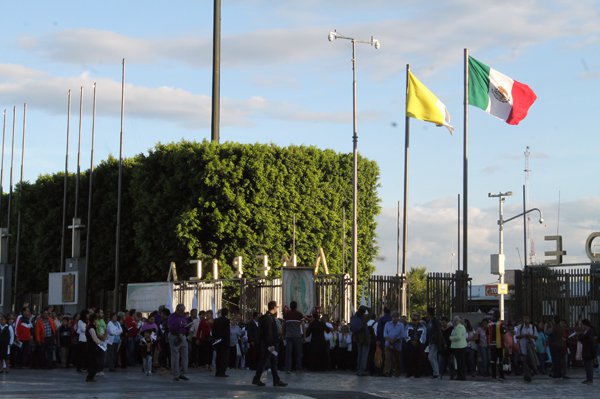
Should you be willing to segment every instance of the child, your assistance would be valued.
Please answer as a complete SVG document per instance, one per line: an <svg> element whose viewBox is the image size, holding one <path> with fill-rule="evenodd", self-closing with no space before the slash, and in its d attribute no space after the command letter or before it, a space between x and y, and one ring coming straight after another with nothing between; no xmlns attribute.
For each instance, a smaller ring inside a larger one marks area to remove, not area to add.
<svg viewBox="0 0 600 399"><path fill-rule="evenodd" d="M140 342L141 355L143 360L143 372L149 377L152 373L152 356L154 348L154 340L151 335L151 330L145 330L142 338Z"/></svg>
<svg viewBox="0 0 600 399"><path fill-rule="evenodd" d="M0 314L0 356L1 368L0 372L4 373L8 373L8 361L10 353L10 347L14 340L14 334L11 326L7 324L7 321L4 315Z"/></svg>
<svg viewBox="0 0 600 399"><path fill-rule="evenodd" d="M73 331L69 325L69 319L66 315L62 319L60 327L59 326L58 330L61 366L66 369L68 366L69 355L72 337L71 331Z"/></svg>

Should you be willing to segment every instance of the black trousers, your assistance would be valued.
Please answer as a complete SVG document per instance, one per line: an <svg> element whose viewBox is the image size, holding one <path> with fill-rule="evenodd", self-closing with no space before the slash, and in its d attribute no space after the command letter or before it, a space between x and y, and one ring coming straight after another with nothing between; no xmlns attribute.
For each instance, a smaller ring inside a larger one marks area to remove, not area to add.
<svg viewBox="0 0 600 399"><path fill-rule="evenodd" d="M93 380L99 368L99 361L101 354L102 349L101 349L94 343L88 344L87 353L87 374L86 381Z"/></svg>
<svg viewBox="0 0 600 399"><path fill-rule="evenodd" d="M229 355L229 345L222 345L220 344L215 346L216 354L216 371L215 375L219 376L227 374L226 373Z"/></svg>
<svg viewBox="0 0 600 399"><path fill-rule="evenodd" d="M262 374L266 366L270 367L273 378L273 383L280 381L280 377L278 375L277 368L278 358L269 351L265 345L260 345L260 358L254 378L255 381L260 380Z"/></svg>
<svg viewBox="0 0 600 399"><path fill-rule="evenodd" d="M500 378L504 378L504 372L503 368L504 360L504 348L497 348L496 345L492 345L488 348L490 348L490 362L492 378L496 378L497 372Z"/></svg>

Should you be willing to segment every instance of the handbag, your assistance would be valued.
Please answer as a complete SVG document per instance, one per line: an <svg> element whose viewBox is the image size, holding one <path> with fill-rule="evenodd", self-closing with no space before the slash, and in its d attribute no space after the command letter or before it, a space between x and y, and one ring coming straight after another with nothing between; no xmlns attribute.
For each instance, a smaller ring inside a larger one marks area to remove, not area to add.
<svg viewBox="0 0 600 399"><path fill-rule="evenodd" d="M382 352L380 346L377 346L375 351L374 358L374 364L376 368L381 368L383 364L383 359Z"/></svg>

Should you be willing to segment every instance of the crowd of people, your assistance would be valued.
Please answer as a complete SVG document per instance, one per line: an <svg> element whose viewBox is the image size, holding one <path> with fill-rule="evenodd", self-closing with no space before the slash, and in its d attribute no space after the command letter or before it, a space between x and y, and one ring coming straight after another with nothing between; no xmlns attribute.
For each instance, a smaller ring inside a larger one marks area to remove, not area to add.
<svg viewBox="0 0 600 399"><path fill-rule="evenodd" d="M280 310L276 302L270 301L266 314L255 312L248 321L224 308L216 312L191 309L188 313L182 303L172 312L164 306L146 315L134 310L106 314L100 309L85 309L76 315L58 314L52 306L34 316L26 305L18 315L0 315L0 372L8 373L11 368L31 367L36 368L73 367L77 372L86 373L86 381L95 381L96 376L121 368L138 367L147 377L157 372L171 373L174 381L188 380L188 368L195 368L214 372L217 378L227 377L227 369L248 369L256 371L251 383L261 386L266 384L260 380L264 370L270 368L274 386L286 386L278 374L277 369L285 372L347 370L356 371L358 376L421 377L463 380L477 376L503 380L507 374L521 376L527 383L537 375L548 375L553 378L569 379L569 368L582 364L586 372L585 384L591 384L600 355L596 333L589 320L583 319L574 327L557 317L545 322L533 323L526 315L517 323L501 321L499 311L475 324L460 317L436 317L432 308L424 315L414 313L408 318L386 308L381 316L370 313L367 307L361 305L348 322L332 320L317 307L308 315L301 314L294 301Z"/></svg>

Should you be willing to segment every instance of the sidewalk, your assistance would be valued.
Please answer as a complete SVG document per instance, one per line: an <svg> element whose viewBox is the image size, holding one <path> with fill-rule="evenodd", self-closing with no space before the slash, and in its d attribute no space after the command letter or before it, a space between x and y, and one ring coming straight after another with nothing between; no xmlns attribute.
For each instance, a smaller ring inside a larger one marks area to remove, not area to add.
<svg viewBox="0 0 600 399"><path fill-rule="evenodd" d="M285 388L273 387L270 375L263 375L263 380L268 384L264 388L251 385L253 372L246 370L228 370L229 378L215 378L212 373L192 368L188 374L190 381L173 381L170 374L162 373L146 376L136 367L99 376L96 383L84 383L85 375L72 369L35 370L23 369L0 375L0 397L13 398L41 398L45 399L64 398L138 398L145 394L158 397L181 398L191 397L214 398L262 398L277 399L281 398L300 399L308 398L327 399L418 398L443 398L449 396L463 398L516 398L520 397L535 398L598 398L598 388L600 381L596 380L594 385L581 384L584 378L583 369L570 370L570 380L554 380L545 376L539 376L530 383L524 383L521 377L508 377L504 383L482 378L477 378L462 382L449 380L434 380L430 378L412 378L358 377L351 373L317 373L307 372L288 375L281 373L282 378L290 385Z"/></svg>

